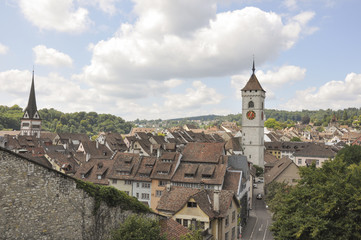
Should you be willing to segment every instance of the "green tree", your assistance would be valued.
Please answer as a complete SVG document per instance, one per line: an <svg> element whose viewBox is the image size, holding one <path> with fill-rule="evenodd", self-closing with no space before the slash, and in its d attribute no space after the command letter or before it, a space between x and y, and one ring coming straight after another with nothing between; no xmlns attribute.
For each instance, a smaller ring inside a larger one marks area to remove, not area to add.
<svg viewBox="0 0 361 240"><path fill-rule="evenodd" d="M111 235L111 240L166 240L165 236L161 234L159 222L156 220L151 219L141 215L131 215L121 224L119 228L113 231Z"/></svg>
<svg viewBox="0 0 361 240"><path fill-rule="evenodd" d="M258 177L262 175L264 171L263 168L257 165L252 165L255 167L256 171L256 176Z"/></svg>
<svg viewBox="0 0 361 240"><path fill-rule="evenodd" d="M304 115L306 116L303 116L301 120L302 124L309 124L310 120L310 119L309 115Z"/></svg>
<svg viewBox="0 0 361 240"><path fill-rule="evenodd" d="M334 160L325 162L321 168L316 168L314 164L309 167L299 168L301 179L295 187L290 187L285 191L278 191L271 203L271 210L275 212L273 216L274 220L271 229L273 232L275 239L312 239L321 240L323 239L336 240L361 239L361 167L360 163L361 159L361 152L359 148L347 149L338 154ZM345 153L350 151L352 152L349 156Z"/></svg>
<svg viewBox="0 0 361 240"><path fill-rule="evenodd" d="M197 229L191 228L191 232L185 235L180 237L180 240L203 240L203 238L202 234L203 230L200 228Z"/></svg>
<svg viewBox="0 0 361 240"><path fill-rule="evenodd" d="M293 137L289 140L292 142L302 142L302 140L298 137Z"/></svg>
<svg viewBox="0 0 361 240"><path fill-rule="evenodd" d="M264 126L268 128L279 129L281 129L280 122L276 121L276 119L272 118L267 119L264 123Z"/></svg>

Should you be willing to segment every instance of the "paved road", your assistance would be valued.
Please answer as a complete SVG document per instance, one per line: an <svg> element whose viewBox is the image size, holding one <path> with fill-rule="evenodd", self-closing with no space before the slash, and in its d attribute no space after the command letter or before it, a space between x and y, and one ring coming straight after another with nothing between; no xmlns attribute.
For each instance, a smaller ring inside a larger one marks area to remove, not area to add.
<svg viewBox="0 0 361 240"><path fill-rule="evenodd" d="M253 198L254 200L253 208L250 212L250 216L246 225L243 231L241 240L273 240L272 234L269 229L271 222L271 216L270 212L266 208L264 200L257 200L256 197L257 194L261 192L264 197L263 190L263 183L258 183L257 189L255 189Z"/></svg>

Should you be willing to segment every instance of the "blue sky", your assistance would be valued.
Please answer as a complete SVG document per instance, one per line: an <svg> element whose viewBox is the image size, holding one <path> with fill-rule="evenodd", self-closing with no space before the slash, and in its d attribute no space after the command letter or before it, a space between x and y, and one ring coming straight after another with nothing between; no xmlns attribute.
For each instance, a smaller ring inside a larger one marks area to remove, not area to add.
<svg viewBox="0 0 361 240"><path fill-rule="evenodd" d="M15 104L26 107L31 81L31 73L34 65L37 102L38 108L54 108L64 112L89 111L114 114L127 120L142 119L164 119L212 114L226 115L240 113L241 109L240 90L250 77L253 54L256 62L256 75L266 92L266 108L290 110L315 109L341 109L349 107L360 107L361 99L361 13L361 2L357 0L252 0L155 0L151 1L143 0L6 0L0 2L0 105L11 106Z"/></svg>

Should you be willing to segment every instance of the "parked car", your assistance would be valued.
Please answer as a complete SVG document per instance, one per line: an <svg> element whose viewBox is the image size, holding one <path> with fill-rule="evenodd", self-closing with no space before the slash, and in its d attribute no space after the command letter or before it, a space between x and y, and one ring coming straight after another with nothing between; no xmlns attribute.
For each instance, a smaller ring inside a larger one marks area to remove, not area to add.
<svg viewBox="0 0 361 240"><path fill-rule="evenodd" d="M256 199L261 200L263 197L261 193L258 193L256 197Z"/></svg>

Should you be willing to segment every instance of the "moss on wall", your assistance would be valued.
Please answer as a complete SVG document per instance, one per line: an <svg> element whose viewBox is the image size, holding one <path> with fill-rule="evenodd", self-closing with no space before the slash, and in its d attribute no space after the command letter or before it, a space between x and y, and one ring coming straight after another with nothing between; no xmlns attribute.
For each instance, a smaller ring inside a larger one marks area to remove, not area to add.
<svg viewBox="0 0 361 240"><path fill-rule="evenodd" d="M106 186L96 185L92 183L79 180L76 180L77 188L82 189L95 199L94 214L96 213L99 208L102 201L106 203L110 207L119 207L124 210L130 210L139 213L147 213L152 212L150 208L140 202L134 197L129 196L125 193L116 189L116 188L110 186Z"/></svg>

